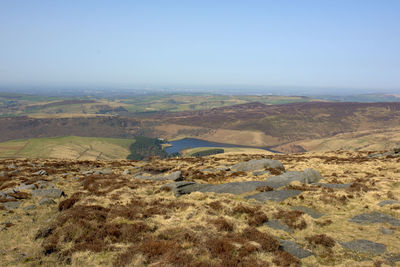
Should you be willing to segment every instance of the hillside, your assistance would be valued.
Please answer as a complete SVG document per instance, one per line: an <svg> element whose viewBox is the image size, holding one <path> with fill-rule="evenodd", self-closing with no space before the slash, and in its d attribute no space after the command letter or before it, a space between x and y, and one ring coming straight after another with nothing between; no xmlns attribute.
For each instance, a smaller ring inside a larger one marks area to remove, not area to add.
<svg viewBox="0 0 400 267"><path fill-rule="evenodd" d="M310 102L308 103L296 103L277 105L267 105L259 103L250 103L197 111L169 112L137 115L125 117L121 116L108 116L53 118L10 117L6 118L0 118L2 129L0 133L0 141L41 137L68 136L127 138L134 136L160 137L170 139L192 137L214 142L234 144L252 147L271 147L284 152L299 152L307 150L313 150L315 146L305 144L309 141L337 137L345 133L355 134L379 130L393 133L400 123L400 103L354 103ZM377 146L376 149L386 148L395 144L389 137L385 146ZM360 149L359 145L348 145L345 149ZM361 147L374 149L367 143ZM373 138L367 138L365 142L373 142ZM330 149L336 149L333 145Z"/></svg>
<svg viewBox="0 0 400 267"><path fill-rule="evenodd" d="M261 155L221 154L209 157L138 161L21 160L13 159L0 159L0 262L7 266L29 265L64 266L248 266L394 266L400 262L400 202L398 198L400 192L399 153L392 152L390 156L371 157L369 152L342 152Z"/></svg>
<svg viewBox="0 0 400 267"><path fill-rule="evenodd" d="M126 159L130 152L129 147L134 141L134 139L101 138L91 137L82 137L71 136L67 137L36 138L21 140L17 140L0 143L0 158L51 158L85 160L99 160L122 159Z"/></svg>

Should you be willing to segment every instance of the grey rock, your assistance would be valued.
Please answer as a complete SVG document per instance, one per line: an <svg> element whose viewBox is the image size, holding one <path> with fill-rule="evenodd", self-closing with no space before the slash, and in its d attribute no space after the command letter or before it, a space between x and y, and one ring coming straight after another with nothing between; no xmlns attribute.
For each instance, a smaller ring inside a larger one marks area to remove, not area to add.
<svg viewBox="0 0 400 267"><path fill-rule="evenodd" d="M37 208L37 206L35 205L29 205L22 208L24 210L33 210Z"/></svg>
<svg viewBox="0 0 400 267"><path fill-rule="evenodd" d="M48 175L48 174L46 170L40 170L31 174L34 175L43 176Z"/></svg>
<svg viewBox="0 0 400 267"><path fill-rule="evenodd" d="M313 218L316 219L321 217L325 215L323 214L318 212L308 207L302 206L294 206L290 208L293 210L295 210L303 212L306 214L307 214Z"/></svg>
<svg viewBox="0 0 400 267"><path fill-rule="evenodd" d="M5 191L3 192L6 194L13 194L18 192L20 191L18 191L14 188L10 188Z"/></svg>
<svg viewBox="0 0 400 267"><path fill-rule="evenodd" d="M400 254L399 254L388 253L384 255L384 259L391 263L393 265L395 265L395 263L400 261Z"/></svg>
<svg viewBox="0 0 400 267"><path fill-rule="evenodd" d="M374 212L370 213L366 213L358 215L348 220L351 222L362 224L382 223L386 223L390 224L394 226L400 226L400 220L397 219L389 215L377 212Z"/></svg>
<svg viewBox="0 0 400 267"><path fill-rule="evenodd" d="M181 171L177 171L166 175L148 176L138 175L133 178L139 179L146 180L164 181L165 180L182 181L183 179Z"/></svg>
<svg viewBox="0 0 400 267"><path fill-rule="evenodd" d="M387 205L400 204L400 201L394 200L384 200L380 202L377 204L381 207Z"/></svg>
<svg viewBox="0 0 400 267"><path fill-rule="evenodd" d="M17 187L14 189L19 191L28 190L32 190L36 189L36 186L33 184L31 184L27 185L23 183L21 184Z"/></svg>
<svg viewBox="0 0 400 267"><path fill-rule="evenodd" d="M222 184L214 185L210 185L199 190L199 192L203 192L228 193L237 195L242 194L248 192L254 191L259 187L264 186L268 183L261 181L247 181L245 182L235 182Z"/></svg>
<svg viewBox="0 0 400 267"><path fill-rule="evenodd" d="M269 220L269 221L263 224L271 228L278 230L282 230L289 233L293 233L294 232L293 229L292 229L278 221L279 220Z"/></svg>
<svg viewBox="0 0 400 267"><path fill-rule="evenodd" d="M2 203L3 207L7 209L7 210L11 210L16 209L21 205L21 202L15 201L11 202L6 202Z"/></svg>
<svg viewBox="0 0 400 267"><path fill-rule="evenodd" d="M237 171L244 171L246 172L258 170L262 170L267 168L278 169L282 171L286 171L283 165L280 161L276 160L268 159L262 159L256 160L258 159L254 159L246 162L241 162L232 166L230 170Z"/></svg>
<svg viewBox="0 0 400 267"><path fill-rule="evenodd" d="M345 189L349 188L352 184L353 183L343 184L337 184L321 183L315 183L315 185L318 185L326 188L339 189Z"/></svg>
<svg viewBox="0 0 400 267"><path fill-rule="evenodd" d="M348 242L339 242L340 245L344 248L348 250L351 250L360 253L370 254L377 255L383 254L386 250L386 246L384 244L378 243L373 242L368 240L364 240L360 239L361 240L356 240Z"/></svg>
<svg viewBox="0 0 400 267"><path fill-rule="evenodd" d="M179 181L181 182L176 182L163 185L161 188L162 190L166 188L167 188L173 191L179 188L185 187L186 186L195 184L195 182Z"/></svg>
<svg viewBox="0 0 400 267"><path fill-rule="evenodd" d="M113 174L113 172L112 168L105 168L102 170L102 174Z"/></svg>
<svg viewBox="0 0 400 267"><path fill-rule="evenodd" d="M296 196L302 193L302 191L298 190L274 190L276 191L261 192L250 196L244 197L247 199L253 199L257 200L261 202L267 201L275 201L279 202L289 198L292 197Z"/></svg>
<svg viewBox="0 0 400 267"><path fill-rule="evenodd" d="M9 169L17 169L17 166L13 164L11 164L6 167Z"/></svg>
<svg viewBox="0 0 400 267"><path fill-rule="evenodd" d="M38 197L53 198L60 198L60 197L65 195L65 194L62 190L54 188L52 189L41 189L33 190L32 192L32 196Z"/></svg>
<svg viewBox="0 0 400 267"><path fill-rule="evenodd" d="M125 175L129 175L131 173L130 170L126 169L125 169L122 174Z"/></svg>
<svg viewBox="0 0 400 267"><path fill-rule="evenodd" d="M298 181L305 184L315 183L322 179L324 179L323 178L319 172L313 169L306 168L304 172L295 171L287 172L277 176L273 176L268 178L267 179L268 186L270 186L274 188L278 188L289 184L294 181Z"/></svg>
<svg viewBox="0 0 400 267"><path fill-rule="evenodd" d="M90 170L86 170L88 171L81 171L81 174L86 175L90 175L94 173L94 171Z"/></svg>
<svg viewBox="0 0 400 267"><path fill-rule="evenodd" d="M392 235L394 232L394 231L388 228L382 227L381 226L380 230L382 234L388 235Z"/></svg>
<svg viewBox="0 0 400 267"><path fill-rule="evenodd" d="M168 188L174 192L175 196L177 196L177 197L185 194L189 194L196 191L200 190L200 189L208 186L210 185L204 184L197 184L193 182L179 181L181 182L177 182L164 185L160 188L163 189Z"/></svg>
<svg viewBox="0 0 400 267"><path fill-rule="evenodd" d="M1 171L0 173L0 177L2 177L6 176L6 172L5 171Z"/></svg>
<svg viewBox="0 0 400 267"><path fill-rule="evenodd" d="M300 245L295 242L287 240L278 239L282 248L282 250L287 252L292 255L300 259L308 257L313 255L313 253L307 250L303 249Z"/></svg>
<svg viewBox="0 0 400 267"><path fill-rule="evenodd" d="M42 205L53 205L57 203L52 199L48 198L42 198L41 200L40 198L39 204Z"/></svg>
<svg viewBox="0 0 400 267"><path fill-rule="evenodd" d="M40 189L49 187L50 183L48 181L40 180L35 183L38 188L40 188Z"/></svg>
<svg viewBox="0 0 400 267"><path fill-rule="evenodd" d="M230 171L231 169L231 168L224 165L220 166L219 166L215 168L216 170L221 171Z"/></svg>
<svg viewBox="0 0 400 267"><path fill-rule="evenodd" d="M400 146L396 146L398 147L393 148L393 152L396 153L400 153Z"/></svg>
<svg viewBox="0 0 400 267"><path fill-rule="evenodd" d="M15 175L19 173L19 171L15 169L15 170L10 171L9 170L8 175Z"/></svg>
<svg viewBox="0 0 400 267"><path fill-rule="evenodd" d="M199 170L202 172L210 172L213 173L218 171L215 169L210 168L206 168L206 169Z"/></svg>

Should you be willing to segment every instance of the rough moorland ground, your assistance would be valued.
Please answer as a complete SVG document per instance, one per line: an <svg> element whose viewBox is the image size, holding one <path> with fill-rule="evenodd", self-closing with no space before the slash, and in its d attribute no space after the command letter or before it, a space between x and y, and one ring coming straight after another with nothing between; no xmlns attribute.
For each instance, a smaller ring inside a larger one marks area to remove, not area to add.
<svg viewBox="0 0 400 267"><path fill-rule="evenodd" d="M74 161L13 159L0 161L0 262L5 266L25 265L32 266L212 266L317 266L325 265L346 266L395 266L400 259L400 169L400 157L389 156L369 157L367 152L351 152L340 151L327 153L278 154L268 155L225 154L202 158L189 158L142 161ZM282 169L270 168L244 171L232 166L238 163L266 157L281 161L287 171L303 171L308 167L320 172L324 179L313 184L291 183L278 188L263 186L238 194L206 192L206 186L236 182L234 186L249 185L248 181L267 181L282 173ZM288 192L299 192L285 200L260 202L250 197L259 194ZM191 186L193 193L177 196L173 186ZM165 180L166 176L179 182Z"/></svg>

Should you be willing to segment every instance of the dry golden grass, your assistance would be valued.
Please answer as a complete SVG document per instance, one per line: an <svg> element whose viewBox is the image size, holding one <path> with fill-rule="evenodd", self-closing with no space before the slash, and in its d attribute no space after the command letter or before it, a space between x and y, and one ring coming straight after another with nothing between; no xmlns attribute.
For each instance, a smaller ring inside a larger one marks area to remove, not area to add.
<svg viewBox="0 0 400 267"><path fill-rule="evenodd" d="M50 175L47 179L66 192L67 197L59 199L55 206L40 206L31 212L20 209L9 211L1 210L0 223L8 221L13 224L0 232L0 261L6 265L38 265L53 266L69 264L73 266L266 266L319 266L323 265L348 266L371 266L376 262L388 263L384 256L361 255L346 251L336 242L363 239L385 244L389 253L400 253L399 226L383 225L396 231L394 235L381 235L380 230L381 224L361 225L348 222L353 216L366 212L379 211L400 219L399 205L378 206L379 201L400 196L400 183L399 158L387 158L369 159L366 152L339 151L326 153L276 154L268 156L282 161L287 170L317 169L323 174L325 183L355 183L350 189L327 189L316 186L299 186L303 192L300 196L285 200L281 203L270 202L262 203L252 200L245 200L242 195L207 193L194 193L176 198L172 192L160 190L161 186L169 181L143 181L121 174L125 168L136 172L141 170L158 173L181 170L185 176L199 183L214 183L257 180L251 173L240 173L233 176L223 172L208 176L201 173L201 169L235 164L240 161L267 156L261 154L232 154L198 158L166 159L153 159L149 162L115 161L0 160L0 170L6 170L6 166L14 162L21 171L17 176L0 178L0 191L22 182L31 183L41 178L28 176L34 170L28 163L42 163ZM316 255L300 260L279 249L277 238L295 241ZM326 215L317 220L301 212L292 211L290 206L307 206ZM262 224L270 219L277 219L293 229L293 233L275 230ZM106 175L81 175L80 170L112 167L114 174ZM23 207L38 201L26 196ZM47 227L53 231L49 233L44 231L35 239L39 229Z"/></svg>

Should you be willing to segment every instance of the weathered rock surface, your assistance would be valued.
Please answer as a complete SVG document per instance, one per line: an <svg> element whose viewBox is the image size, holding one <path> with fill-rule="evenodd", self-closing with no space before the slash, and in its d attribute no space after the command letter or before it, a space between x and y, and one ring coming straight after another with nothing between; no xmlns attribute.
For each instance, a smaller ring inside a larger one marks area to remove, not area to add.
<svg viewBox="0 0 400 267"><path fill-rule="evenodd" d="M42 198L41 200L40 198L39 204L42 205L53 205L57 203L52 199L50 198Z"/></svg>
<svg viewBox="0 0 400 267"><path fill-rule="evenodd" d="M282 170L280 171L285 171L285 169L283 165L280 161L276 160L268 159L262 159L256 160L258 159L254 159L246 162L241 162L232 166L230 170L237 171L244 171L246 172L258 170L269 169L267 168Z"/></svg>
<svg viewBox="0 0 400 267"><path fill-rule="evenodd" d="M27 185L23 183L21 184L13 190L19 191L28 190L32 190L36 189L36 186L33 184L32 184Z"/></svg>
<svg viewBox="0 0 400 267"><path fill-rule="evenodd" d="M355 251L355 252L368 254L379 255L385 253L386 249L386 247L384 244L372 242L372 241L360 239L361 240L357 240L348 242L339 242L339 243L344 249Z"/></svg>
<svg viewBox="0 0 400 267"><path fill-rule="evenodd" d="M389 215L377 212L374 212L370 213L366 213L358 215L348 220L351 222L362 224L382 223L386 223L390 224L394 226L400 226L400 220L397 219Z"/></svg>
<svg viewBox="0 0 400 267"><path fill-rule="evenodd" d="M289 233L293 233L294 231L294 230L283 224L277 220L273 219L274 220L269 220L269 221L263 224L273 229L278 230L282 230Z"/></svg>
<svg viewBox="0 0 400 267"><path fill-rule="evenodd" d="M33 210L37 208L37 206L32 204L33 205L29 205L22 208L24 210Z"/></svg>
<svg viewBox="0 0 400 267"><path fill-rule="evenodd" d="M166 175L148 176L138 175L133 178L139 179L148 180L155 180L160 181L167 180L178 181L182 181L183 179L181 171L177 171Z"/></svg>
<svg viewBox="0 0 400 267"><path fill-rule="evenodd" d="M298 190L274 190L276 191L261 192L250 196L244 197L247 199L254 199L259 201L262 202L269 200L270 201L279 201L277 202L283 201L288 198L296 196L302 193L302 191Z"/></svg>
<svg viewBox="0 0 400 267"><path fill-rule="evenodd" d="M394 233L394 231L388 228L382 227L381 226L380 231L381 233L386 235L390 235Z"/></svg>
<svg viewBox="0 0 400 267"><path fill-rule="evenodd" d="M65 194L62 190L55 188L51 188L53 189L40 189L34 190L30 193L32 193L32 196L38 197L53 198L60 198L60 197L65 195Z"/></svg>
<svg viewBox="0 0 400 267"><path fill-rule="evenodd" d="M1 171L0 173L0 177L4 177L6 174L6 172L5 171Z"/></svg>
<svg viewBox="0 0 400 267"><path fill-rule="evenodd" d="M380 202L377 204L381 207L387 205L400 204L400 201L394 200L384 200Z"/></svg>
<svg viewBox="0 0 400 267"><path fill-rule="evenodd" d="M304 172L294 171L287 172L277 176L268 177L267 180L267 185L272 187L274 188L278 188L289 184L294 181L298 181L305 184L315 183L322 179L324 179L323 178L319 172L313 169L306 168Z"/></svg>
<svg viewBox="0 0 400 267"><path fill-rule="evenodd" d="M41 176L48 175L47 171L45 170L39 170L39 171L32 173L32 175L36 175Z"/></svg>
<svg viewBox="0 0 400 267"><path fill-rule="evenodd" d="M252 174L255 176L260 176L266 174L270 174L270 172L266 170L262 171L254 171Z"/></svg>
<svg viewBox="0 0 400 267"><path fill-rule="evenodd" d="M248 192L255 191L258 187L265 186L266 186L266 182L260 181L247 181L245 182L235 182L222 184L214 185L209 185L199 190L199 192L205 192L226 193L238 195L241 194Z"/></svg>
<svg viewBox="0 0 400 267"><path fill-rule="evenodd" d="M13 202L9 202L1 203L3 207L7 209L7 210L11 210L16 209L21 205L21 202L15 201L11 201Z"/></svg>
<svg viewBox="0 0 400 267"><path fill-rule="evenodd" d="M326 188L339 189L345 189L349 188L352 184L353 183L343 184L336 184L320 183L315 183L315 185L318 185Z"/></svg>
<svg viewBox="0 0 400 267"><path fill-rule="evenodd" d="M293 210L295 210L303 212L308 215L315 219L322 217L324 214L318 212L313 209L309 208L310 207L300 206L294 206L290 208Z"/></svg>
<svg viewBox="0 0 400 267"><path fill-rule="evenodd" d="M307 250L303 249L300 245L295 242L287 240L278 239L278 241L279 241L283 251L285 251L294 256L300 259L308 257L313 255L313 253Z"/></svg>

